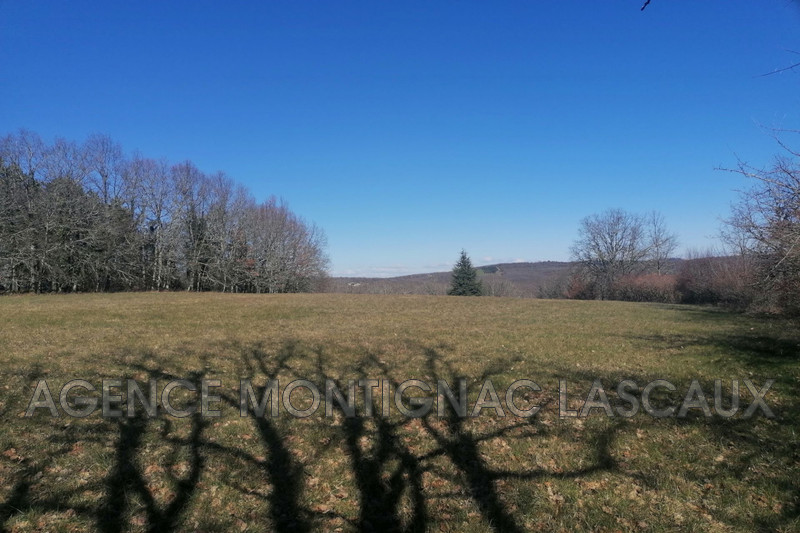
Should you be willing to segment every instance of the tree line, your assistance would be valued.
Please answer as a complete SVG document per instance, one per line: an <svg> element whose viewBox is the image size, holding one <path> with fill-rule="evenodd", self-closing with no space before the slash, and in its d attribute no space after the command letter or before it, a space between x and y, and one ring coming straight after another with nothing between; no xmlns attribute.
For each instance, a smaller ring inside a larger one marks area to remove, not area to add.
<svg viewBox="0 0 800 533"><path fill-rule="evenodd" d="M581 221L578 237L571 249L573 259L581 266L561 290L566 297L721 304L735 308L787 314L800 314L800 153L778 139L781 151L766 168L757 168L742 162L734 169L723 169L751 179L751 187L743 191L721 229L718 249L693 252L677 266L671 264L670 257L677 245L677 238L668 231L661 215L655 213L645 217L615 209L587 217Z"/></svg>
<svg viewBox="0 0 800 533"><path fill-rule="evenodd" d="M0 138L0 292L60 292L150 290L178 290L271 293L315 290L327 275L326 239L320 228L303 220L283 202L273 198L259 203L248 191L221 172L206 174L189 161L174 164L136 154L127 158L119 144L106 135L91 135L83 144L60 138L48 144L33 132L23 130Z"/></svg>
<svg viewBox="0 0 800 533"><path fill-rule="evenodd" d="M800 316L800 153L775 136L782 151L767 167L759 168L740 162L736 168L724 169L748 178L752 187L743 191L721 228L718 247L704 251L690 250L684 260L673 257L678 245L677 236L668 229L664 217L657 211L644 215L613 208L585 217L580 221L577 237L570 249L575 266L569 274L538 286L538 296L546 298L608 299L675 303L718 304L738 309ZM460 259L453 269L449 295L485 295L489 293L481 283L483 278L473 266L463 250Z"/></svg>

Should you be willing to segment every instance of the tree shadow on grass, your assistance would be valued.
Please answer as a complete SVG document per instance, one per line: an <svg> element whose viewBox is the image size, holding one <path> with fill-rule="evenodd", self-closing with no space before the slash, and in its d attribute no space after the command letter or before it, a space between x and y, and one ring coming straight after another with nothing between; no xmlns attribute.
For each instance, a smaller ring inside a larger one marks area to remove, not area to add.
<svg viewBox="0 0 800 533"><path fill-rule="evenodd" d="M485 523L497 531L520 532L525 530L515 513L499 492L498 483L508 480L537 480L578 478L602 471L614 471L617 465L610 451L618 426L613 424L595 439L595 460L592 465L571 471L542 468L493 469L486 463L482 447L496 439L512 440L540 438L547 433L531 418L493 430L475 434L465 427L465 418L461 417L451 408L442 425L434 421L435 416L431 411L417 419L421 439L428 441L427 451L416 452L399 435L400 430L408 430L414 418L390 419L379 414L370 418L347 417L343 409L338 409L342 419L340 430L351 462L352 475L359 494L359 517L350 523L359 531L423 531L441 518L429 513L434 500L462 498L465 493L474 501ZM353 370L358 377L366 377L375 372L391 382L392 390L396 391L402 378L374 352L367 351ZM445 367L453 384L455 374L452 367L440 354L441 347L432 348L418 347L425 355L427 372L433 384L441 378L437 367ZM449 478L449 482L463 489L450 493L436 493L422 481L425 473ZM330 378L324 368L324 349L318 347L310 350L316 356L317 378L320 382ZM481 371L480 382L507 369L496 361L489 361ZM442 458L455 468L454 476L436 468L433 464ZM404 520L399 512L404 494L410 504L411 514ZM373 405L372 413L382 413L378 405ZM368 424L375 427L370 436Z"/></svg>
<svg viewBox="0 0 800 533"><path fill-rule="evenodd" d="M30 434L46 434L45 444L51 449L44 454L33 455L14 447L15 438L7 426L3 427L3 431L9 431L9 443L13 445L4 450L0 457L4 474L9 476L2 480L10 489L4 502L0 503L0 532L5 532L9 521L32 510L43 512L58 512L68 509L76 515L91 515L95 510L89 505L69 503L71 493L59 486L49 487L44 495L38 490L45 475L54 465L59 457L69 453L77 440L96 441L104 438L102 424L95 424L87 432L68 423L56 422L40 415L35 414L30 418L24 418L22 422L9 419L10 424L27 424ZM48 374L39 363L35 363L17 374L18 378L30 384L28 388L32 394L39 379L49 378ZM25 408L16 401L12 400L0 416L12 416L11 412L24 412ZM90 490L100 487L100 483L87 485L85 489ZM20 442L16 446L24 447L26 442Z"/></svg>
<svg viewBox="0 0 800 533"><path fill-rule="evenodd" d="M183 477L178 479L170 475L175 485L174 496L166 506L160 508L143 474L139 457L145 434L151 421L139 412L136 416L115 419L118 430L115 453L114 466L106 479L105 500L98 510L97 523L98 530L104 533L116 533L127 529L127 520L131 496L137 496L144 504L148 528L149 532L172 531L179 525L183 514L196 491L204 465L204 459L201 451L203 444L203 432L209 423L197 411L191 417L191 431L189 437L184 439L170 436L167 431L163 432L162 439L177 448L188 447L190 456L189 472ZM203 373L195 372L189 378L189 382L199 382L203 377ZM148 376L162 378L167 377L163 372L150 370ZM138 370L144 370L143 366L138 366Z"/></svg>
<svg viewBox="0 0 800 533"><path fill-rule="evenodd" d="M772 362L762 362L763 345L754 353L738 355L753 364L745 367L754 369L740 376L727 376L722 382L721 407L726 410L732 409L732 378L739 383L738 411L731 417L720 415L716 410L714 378L689 378L674 381L675 391L656 390L650 397L654 408L674 407L677 413L688 392L691 379L697 379L713 416L707 418L700 408L693 407L683 416L653 417L642 412L636 416L637 429L702 435L702 446L710 456L703 461L690 461L686 459L700 450L686 449L687 457L680 457L682 468L672 469L675 473L696 487L699 493L719 482L717 478L730 477L746 484L749 495L774 494L789 495L780 502L780 510L776 512L753 513L747 518L735 517L723 509L708 509L707 513L728 527L756 531L793 530L800 520L800 483L797 476L797 467L800 463L800 449L797 445L797 434L800 429L800 414L797 383L791 375L765 370L773 368ZM774 393L768 393L764 400L776 418L771 418L761 409L756 410L746 419L744 415L754 398L742 382L744 378L752 379L757 390L765 384L752 374L757 370L775 378L786 385L779 400ZM625 378L639 384L639 392L634 394L640 403L643 385L663 376L623 373L618 371L602 380L603 385L616 384ZM589 383L601 376L588 371L561 368L554 373L584 383ZM634 474L646 486L657 488L663 480L663 471L646 476ZM661 339L637 337L648 342L666 342L660 348L677 345L689 346L687 339ZM709 338L692 340L697 347L714 347L716 341ZM785 465L785 469L777 469L766 475L754 473L781 464ZM613 404L619 401L614 390L607 390ZM733 340L740 349L751 344L739 343L734 335ZM713 455L708 449L717 450Z"/></svg>
<svg viewBox="0 0 800 533"><path fill-rule="evenodd" d="M263 462L250 457L249 461L262 470L273 488L268 497L271 519L276 532L297 532L302 533L310 530L310 525L308 520L309 512L301 503L303 488L303 465L296 462L290 452L285 439L267 413L263 416L256 416L251 410L249 413L267 453L267 459ZM298 343L289 341L282 345L275 356L271 357L264 349L263 344L247 347L237 346L243 366L249 379L254 379L259 372L269 380L277 379L280 372L291 370L290 362L297 357L296 348ZM233 407L240 408L240 399L222 395L223 400ZM255 387L257 396L262 397L265 391L265 387Z"/></svg>
<svg viewBox="0 0 800 533"><path fill-rule="evenodd" d="M269 505L269 519L275 532L305 532L310 530L309 512L301 503L303 484L303 466L294 460L285 439L267 413L260 417L250 410L249 415L266 452L266 459L259 458L242 449L228 446L206 439L197 442L198 449L242 461L257 472L262 472L272 489L266 499ZM262 342L247 346L236 343L232 346L238 354L245 375L251 380L261 373L269 379L277 379L279 372L292 370L289 363L296 357L294 341L286 341L273 357L266 351ZM151 515L148 504L149 523L161 525L160 531L172 531L172 524L159 515ZM221 391L220 399L234 409L240 409L240 399ZM253 489L233 480L232 486L243 494L253 495ZM160 372L157 377L171 381L181 379L177 376ZM266 387L254 386L254 391L259 398L263 396ZM134 365L137 370L146 370L146 366ZM198 380L203 376L195 375Z"/></svg>
<svg viewBox="0 0 800 533"><path fill-rule="evenodd" d="M180 442L169 437L164 438L178 446L190 446L192 450L192 464L188 477L177 480L176 495L165 508L159 509L142 476L137 461L138 450L149 422L144 417L118 418L112 422L89 420L74 421L68 418L51 419L40 414L24 419L34 431L48 435L38 444L43 448L31 457L17 457L12 447L2 457L16 464L15 481L5 502L0 505L0 531L5 531L9 520L32 511L39 513L67 513L95 523L97 530L107 532L127 530L126 520L131 495L135 494L144 501L150 526L148 531L167 531L176 528L183 510L193 495L202 467L202 459L199 453L200 433L206 423L198 417L193 418L193 431L189 439ZM107 478L83 484L77 495L59 483L44 487L43 482L50 471L63 471L58 462L64 456L78 454L85 445L103 445L111 439L116 439L113 466ZM75 497L88 494L95 491L102 492L105 496L101 505L75 504ZM44 375L34 370L29 377L35 380ZM36 527L44 527L44 523L40 520Z"/></svg>
<svg viewBox="0 0 800 533"><path fill-rule="evenodd" d="M414 533L426 531L428 520L422 475L425 469L416 455L402 443L397 433L400 428L407 424L408 420L393 422L382 416L371 417L375 426L374 435L367 426L368 419L359 416L347 417L340 405L336 407L344 418L340 429L350 458L353 477L358 491L359 509L358 519L351 523L360 531L365 533L380 532L403 532ZM324 348L318 347L314 349L317 379L322 383L331 378L325 370ZM399 511L405 491L411 502L411 517L404 523ZM355 369L359 377L366 377L367 373L361 362ZM362 442L373 435L375 440L368 450ZM377 411L377 406L372 404L373 412ZM395 462L394 468L389 464Z"/></svg>
<svg viewBox="0 0 800 533"><path fill-rule="evenodd" d="M482 522L497 531L520 532L530 527L502 489L507 482L528 481L532 490L551 480L576 480L601 473L627 476L653 487L658 484L621 468L616 445L620 436L637 427L610 420L587 440L577 442L587 454L587 463L565 470L557 465L532 463L529 456L517 457L514 462L495 467L487 456L496 444L541 439L558 434L537 417L496 424L474 424L450 407L442 419L430 413L418 419L383 415L375 402L372 417L348 417L341 405L333 405L338 417L312 421L335 439L348 456L347 473L355 493L344 496L357 505L355 513L310 509L307 503L307 475L316 458L293 453L291 438L305 431L298 421L287 420L296 430L269 416L247 413L265 457L241 445L221 443L209 430L210 421L194 414L187 437L179 438L170 430L170 418L125 417L98 425L96 433L67 430L53 442L63 454L76 439L114 439L113 464L99 486L89 485L104 492L101 505L73 505L66 494L54 493L45 499L36 493L35 481L47 467L47 460L19 464L13 486L0 510L0 528L14 516L32 508L40 512L69 508L93 521L98 530L111 533L129 529L129 517L135 510L144 513L144 528L153 532L188 528L188 510L203 489L200 483L210 458L225 458L241 465L248 475L223 479L219 474L213 482L225 484L245 498L255 496L263 500L262 517L277 532L332 529L332 519L339 519L356 531L421 532L441 522L437 504L447 499L452 504L466 497L472 501ZM271 348L262 343L231 343L225 348L237 358L241 376L253 380L256 396L262 398L266 389L254 383L291 376L318 381L382 377L390 381L395 391L404 379L402 363L390 364L376 352L365 348L356 354L348 347L309 345L291 337ZM182 476L169 478L175 489L168 499L155 494L147 481L148 443L188 453L188 468ZM685 421L667 421L664 425L704 425L716 440L727 439L739 447L738 459L729 466L745 475L750 454L766 448L745 422L723 421L710 423L692 418ZM424 356L424 368L433 385L440 379L454 385L459 377L445 346L414 346L412 352ZM154 379L169 381L182 378L160 369L157 354L147 353L128 368ZM477 368L472 383L506 374L513 362L494 359ZM764 530L791 523L798 515L797 506L786 505L779 520L754 519L756 528ZM227 391L220 391L221 400L232 410L240 410L240 398ZM558 377L591 381L595 376L565 368ZM442 493L429 479L443 478L455 489ZM787 475L780 490L797 491L796 482ZM196 382L214 371L206 369L187 376ZM766 452L779 456L790 451L767 444ZM340 359L345 351L352 359L351 367L343 369ZM410 435L426 443L421 449L408 441ZM209 369L207 359L191 354ZM267 493L256 490L266 485L272 489ZM637 381L643 376L623 376ZM317 449L331 445L319 442Z"/></svg>
<svg viewBox="0 0 800 533"><path fill-rule="evenodd" d="M601 471L616 471L617 465L610 451L618 425L611 425L596 439L594 464L577 470L556 472L544 468L526 465L519 470L497 469L491 468L484 459L480 445L502 437L506 441L521 438L541 438L546 432L540 430L537 434L511 435L514 430L535 425L535 419L524 420L483 434L474 435L464 427L466 418L461 416L450 406L443 430L438 430L427 418L423 419L423 425L428 433L438 443L438 448L425 457L445 455L462 475L469 493L477 505L486 522L492 525L498 531L515 533L525 531L498 493L497 482L504 480L541 480L551 478L577 478ZM451 364L444 359L439 351L433 348L425 348L428 371L436 382L442 379L437 368L442 365L449 374L450 384L457 380ZM495 363L491 363L482 371L481 382L506 370Z"/></svg>

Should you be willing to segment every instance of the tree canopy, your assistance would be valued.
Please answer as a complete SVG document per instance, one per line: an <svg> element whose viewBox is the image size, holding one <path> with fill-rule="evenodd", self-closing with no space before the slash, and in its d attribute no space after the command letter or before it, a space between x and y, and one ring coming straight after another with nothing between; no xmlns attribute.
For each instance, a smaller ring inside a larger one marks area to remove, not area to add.
<svg viewBox="0 0 800 533"><path fill-rule="evenodd" d="M124 157L121 147L107 136L91 136L83 145L60 139L48 146L33 132L23 131L0 139L0 291L21 292L60 292L138 290L213 290L233 292L292 292L313 290L326 273L325 236L319 228L303 220L275 197L261 203L222 173L205 174L189 161L173 165L141 156Z"/></svg>

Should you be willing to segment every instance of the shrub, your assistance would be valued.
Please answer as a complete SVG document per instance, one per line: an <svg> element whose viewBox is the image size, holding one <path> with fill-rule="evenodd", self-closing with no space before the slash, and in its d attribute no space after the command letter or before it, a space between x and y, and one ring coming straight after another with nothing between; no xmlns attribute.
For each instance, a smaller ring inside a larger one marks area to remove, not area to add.
<svg viewBox="0 0 800 533"><path fill-rule="evenodd" d="M651 273L653 274L633 275L625 276L615 283L613 290L616 299L629 301L673 303L679 301L680 296L677 290L677 278L675 275Z"/></svg>

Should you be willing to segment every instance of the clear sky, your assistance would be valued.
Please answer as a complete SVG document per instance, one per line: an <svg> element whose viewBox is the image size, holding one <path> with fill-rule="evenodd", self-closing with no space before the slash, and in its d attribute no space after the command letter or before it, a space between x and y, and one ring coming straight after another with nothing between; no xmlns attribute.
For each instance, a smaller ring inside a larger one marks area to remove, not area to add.
<svg viewBox="0 0 800 533"><path fill-rule="evenodd" d="M800 6L792 0L655 0L641 13L642 0L588 1L280 1L79 1L0 0L0 135L26 127L49 141L58 136L82 142L90 133L108 133L128 151L177 162L188 159L207 172L223 170L262 199L275 195L284 198L295 212L325 229L334 275L389 275L449 269L463 247L477 264L523 260L566 260L581 217L613 207L636 211L660 210L681 241L681 250L708 247L743 180L714 168L736 165L737 156L756 165L766 164L777 148L765 128L800 128L800 68L768 76L760 75L800 61Z"/></svg>

